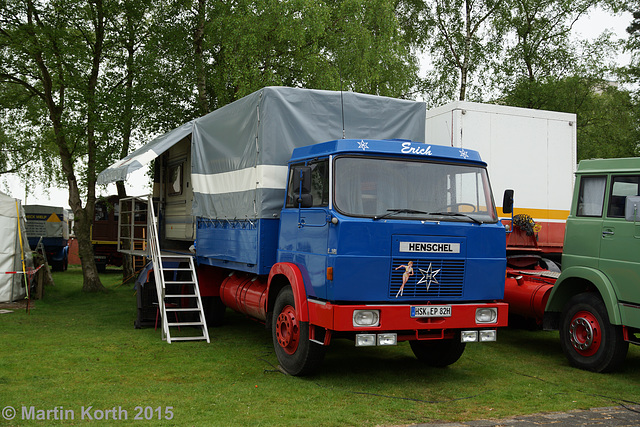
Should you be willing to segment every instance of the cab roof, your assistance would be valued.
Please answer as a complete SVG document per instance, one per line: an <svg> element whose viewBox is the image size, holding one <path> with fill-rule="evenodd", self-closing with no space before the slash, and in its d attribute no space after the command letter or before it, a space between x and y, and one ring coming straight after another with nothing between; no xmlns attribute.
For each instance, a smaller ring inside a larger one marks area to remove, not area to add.
<svg viewBox="0 0 640 427"><path fill-rule="evenodd" d="M381 140L369 139L341 139L295 148L293 151L290 163L293 163L308 159L339 154L368 154L398 156L406 156L414 158L427 158L437 161L449 161L471 163L475 163L486 167L477 151L463 148L459 148L398 139Z"/></svg>

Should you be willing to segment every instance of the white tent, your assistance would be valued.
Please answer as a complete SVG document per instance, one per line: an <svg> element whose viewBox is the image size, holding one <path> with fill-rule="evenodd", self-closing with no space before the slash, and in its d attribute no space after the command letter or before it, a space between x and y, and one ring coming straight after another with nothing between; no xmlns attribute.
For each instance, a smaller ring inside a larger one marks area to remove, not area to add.
<svg viewBox="0 0 640 427"><path fill-rule="evenodd" d="M32 255L29 247L25 230L25 215L20 201L0 192L0 234L2 238L0 242L0 302L9 302L23 299L26 295L25 275L23 273L23 259L25 270L33 269Z"/></svg>

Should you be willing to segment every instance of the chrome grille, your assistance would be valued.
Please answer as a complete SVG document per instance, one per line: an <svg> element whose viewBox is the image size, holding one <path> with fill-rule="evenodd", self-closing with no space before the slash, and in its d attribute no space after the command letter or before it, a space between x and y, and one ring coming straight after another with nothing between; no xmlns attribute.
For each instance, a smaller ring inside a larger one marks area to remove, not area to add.
<svg viewBox="0 0 640 427"><path fill-rule="evenodd" d="M398 295L398 299L408 298L441 299L458 298L463 296L463 289L465 266L465 260L421 259L410 259L394 258L392 264L389 292L389 297L395 299L401 287L405 270L401 265L408 265L409 261L413 261L413 274L409 278L402 291L402 295Z"/></svg>

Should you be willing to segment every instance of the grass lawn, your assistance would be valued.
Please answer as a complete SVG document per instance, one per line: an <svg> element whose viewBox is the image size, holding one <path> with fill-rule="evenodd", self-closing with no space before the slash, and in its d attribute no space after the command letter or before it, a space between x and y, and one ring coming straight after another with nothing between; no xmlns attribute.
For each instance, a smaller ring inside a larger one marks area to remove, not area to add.
<svg viewBox="0 0 640 427"><path fill-rule="evenodd" d="M81 293L82 276L79 267L72 267L66 272L53 274L57 286L45 288L45 297L27 314L23 309L0 315L0 408L13 407L18 411L14 420L7 423L0 414L0 425L84 425L90 418L110 418L98 424L142 423L149 425L293 425L297 426L340 425L392 425L494 418L548 411L562 411L640 402L640 346L631 346L624 368L615 374L596 374L571 368L560 350L557 333L508 329L499 331L497 343L470 344L459 362L445 369L424 367L414 357L407 343L388 348L355 348L352 342L335 340L329 348L322 371L310 378L288 377L277 370L270 334L263 326L228 310L226 326L210 329L211 342L179 342L168 345L153 328L135 330L136 302L131 285L118 286L122 272L111 269L101 276L110 293L95 295ZM39 415L48 420L25 420Z"/></svg>

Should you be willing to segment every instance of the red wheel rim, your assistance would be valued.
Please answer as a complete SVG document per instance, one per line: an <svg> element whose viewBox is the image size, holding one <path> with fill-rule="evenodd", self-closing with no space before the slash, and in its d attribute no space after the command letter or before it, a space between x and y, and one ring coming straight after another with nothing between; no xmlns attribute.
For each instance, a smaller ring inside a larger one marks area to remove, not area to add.
<svg viewBox="0 0 640 427"><path fill-rule="evenodd" d="M279 344L287 354L291 355L294 354L297 349L300 337L300 331L297 319L296 320L295 309L291 306L287 305L282 310L277 319L276 326L276 332L277 340Z"/></svg>
<svg viewBox="0 0 640 427"><path fill-rule="evenodd" d="M598 321L594 315L587 311L579 311L572 317L569 327L569 338L574 349L581 355L586 357L594 355L600 347L602 338L601 329Z"/></svg>

